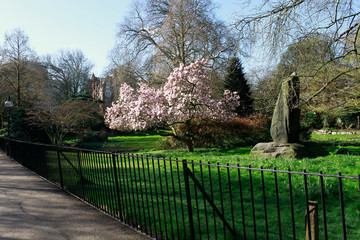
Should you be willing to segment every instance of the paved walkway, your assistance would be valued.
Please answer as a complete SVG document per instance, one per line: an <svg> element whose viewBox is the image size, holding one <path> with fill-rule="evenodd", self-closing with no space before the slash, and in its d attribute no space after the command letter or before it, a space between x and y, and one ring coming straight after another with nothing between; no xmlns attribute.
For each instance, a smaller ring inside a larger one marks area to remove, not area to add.
<svg viewBox="0 0 360 240"><path fill-rule="evenodd" d="M23 167L14 161L10 160L6 155L0 152L0 239L6 239L10 240L21 239L51 240L64 239L114 239L129 240L152 239L139 233L123 224L104 214L66 193L56 187Z"/></svg>

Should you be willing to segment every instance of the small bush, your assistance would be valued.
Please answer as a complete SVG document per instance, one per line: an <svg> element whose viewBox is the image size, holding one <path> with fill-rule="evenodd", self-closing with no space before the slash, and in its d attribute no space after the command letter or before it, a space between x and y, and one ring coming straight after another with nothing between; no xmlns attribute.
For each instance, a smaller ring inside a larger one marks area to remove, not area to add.
<svg viewBox="0 0 360 240"><path fill-rule="evenodd" d="M270 118L261 114L246 118L236 118L230 122L209 121L198 124L193 124L191 130L194 134L194 147L199 148L211 148L215 147L226 148L230 148L242 146L249 146L254 145L259 142L271 141L270 130ZM166 149L185 148L186 146L172 137L168 137L159 141L159 148ZM180 134L189 131L185 125L180 125L178 130Z"/></svg>
<svg viewBox="0 0 360 240"><path fill-rule="evenodd" d="M199 129L199 137L195 141L195 147L220 147L224 148L254 145L259 142L271 141L270 130L270 125L271 121L269 117L259 114L261 115L257 115L245 118L236 118L230 122L216 122L216 121L208 123Z"/></svg>
<svg viewBox="0 0 360 240"><path fill-rule="evenodd" d="M82 138L82 142L103 142L107 140L108 136L109 135L105 132L107 131L94 131L90 130L86 132L85 132Z"/></svg>
<svg viewBox="0 0 360 240"><path fill-rule="evenodd" d="M20 131L16 131L15 133L11 133L11 138L22 141L30 141L30 140L24 133Z"/></svg>
<svg viewBox="0 0 360 240"><path fill-rule="evenodd" d="M7 128L0 128L0 136L6 136L7 134ZM6 126L6 125L5 124L5 126Z"/></svg>
<svg viewBox="0 0 360 240"><path fill-rule="evenodd" d="M305 113L301 122L301 128L306 129L312 130L315 129L321 129L323 126L323 118L321 114L314 112L309 112Z"/></svg>
<svg viewBox="0 0 360 240"><path fill-rule="evenodd" d="M176 140L172 137L171 136L169 137L164 137L158 140L156 148L159 149L163 150L174 149L179 149L186 148L186 145L182 142Z"/></svg>

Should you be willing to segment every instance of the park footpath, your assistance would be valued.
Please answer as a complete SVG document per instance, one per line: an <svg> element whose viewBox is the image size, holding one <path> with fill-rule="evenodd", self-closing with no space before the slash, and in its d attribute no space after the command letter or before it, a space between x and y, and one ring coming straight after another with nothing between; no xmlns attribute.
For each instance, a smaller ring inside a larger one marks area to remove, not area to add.
<svg viewBox="0 0 360 240"><path fill-rule="evenodd" d="M110 240L114 239L131 240L152 239L144 235L95 209L83 202L61 190L52 184L10 159L0 151L0 239L14 240L19 239L53 240L62 239L99 239Z"/></svg>

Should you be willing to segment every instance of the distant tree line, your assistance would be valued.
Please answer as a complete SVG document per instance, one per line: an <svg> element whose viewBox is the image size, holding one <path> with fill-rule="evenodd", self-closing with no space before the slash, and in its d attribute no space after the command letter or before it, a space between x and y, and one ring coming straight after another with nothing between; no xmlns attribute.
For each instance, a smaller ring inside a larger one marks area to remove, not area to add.
<svg viewBox="0 0 360 240"><path fill-rule="evenodd" d="M57 54L39 57L34 50L30 48L29 38L21 29L17 29L9 34L5 34L5 41L0 53L1 58L0 71L1 95L4 98L11 95L16 107L30 108L42 106L44 109L48 103L55 105L67 100L73 94L78 94L86 91L90 92L91 88L91 84L89 83L90 75L93 65L85 56L81 50L60 50Z"/></svg>
<svg viewBox="0 0 360 240"><path fill-rule="evenodd" d="M141 2L133 1L128 15L120 22L116 36L116 43L109 55L110 62L103 75L111 85L112 101L117 101L120 87L124 82L137 91L138 83L142 82L157 89L161 88L172 71L181 64L189 65L199 59L208 59L211 92L214 99L220 99L225 88L239 93L241 105L235 110L237 114L242 117L260 113L271 116L281 81L295 71L300 78L301 84L301 106L305 119L309 112L316 114L324 126L349 114L358 115L360 109L359 94L360 64L359 46L360 14L358 3L348 0L331 1L299 0L266 0L252 3L259 6L255 10L247 11L246 5L240 4L248 15L235 15L230 23L225 23L216 17L212 0L146 0ZM30 46L29 38L22 30L18 29L9 34L5 34L5 41L0 47L0 100L4 103L8 95L12 97L16 107L28 111L41 110L51 112L57 106L73 101L72 96L91 92L90 74L94 66L79 49L67 50L60 50L55 54L40 57ZM262 68L244 71L242 64L252 52L262 53L271 59L272 65L265 60ZM0 107L1 123L6 122L6 112L2 103Z"/></svg>
<svg viewBox="0 0 360 240"><path fill-rule="evenodd" d="M11 34L5 34L5 43L1 46L0 57L0 91L1 101L3 104L9 95L14 103L15 107L12 111L12 115L17 117L12 126L14 135L19 138L27 138L32 134L36 140L36 131L31 131L31 129L45 130L52 142L55 143L62 139L64 133L75 130L75 124L79 130L79 123L89 121L85 119L93 112L101 109L97 107L94 108L92 101L85 101L81 104L69 103L75 101L74 96L91 92L91 88L90 75L93 65L85 56L81 50L60 50L57 54L40 57L36 53L30 46L29 41L29 37L20 29L15 29ZM0 110L2 127L5 120L8 121L5 106L1 104ZM83 110L87 108L90 112Z"/></svg>

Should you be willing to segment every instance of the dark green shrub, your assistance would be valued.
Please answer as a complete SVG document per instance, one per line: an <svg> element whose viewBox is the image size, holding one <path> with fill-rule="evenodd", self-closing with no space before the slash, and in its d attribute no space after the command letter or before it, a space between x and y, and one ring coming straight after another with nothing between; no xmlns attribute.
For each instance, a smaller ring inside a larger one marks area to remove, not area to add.
<svg viewBox="0 0 360 240"><path fill-rule="evenodd" d="M357 120L358 113L347 113L345 112L336 116L340 119L341 119L343 126L344 127L348 128L352 128L356 127L358 123Z"/></svg>
<svg viewBox="0 0 360 240"><path fill-rule="evenodd" d="M22 132L20 131L18 131L14 133L11 133L11 138L22 141L30 141L29 137Z"/></svg>
<svg viewBox="0 0 360 240"><path fill-rule="evenodd" d="M322 114L321 114L314 112L308 112L304 114L304 115L301 122L301 128L303 129L307 129L311 130L316 129L320 129L323 127Z"/></svg>
<svg viewBox="0 0 360 240"><path fill-rule="evenodd" d="M26 110L22 108L13 108L11 112L11 120L10 129L13 134L12 135L17 132L23 132L23 129L27 127L27 122L24 120L26 115Z"/></svg>
<svg viewBox="0 0 360 240"><path fill-rule="evenodd" d="M103 142L107 140L108 136L109 135L105 132L107 131L94 131L90 130L86 132L85 132L82 138L82 142Z"/></svg>

